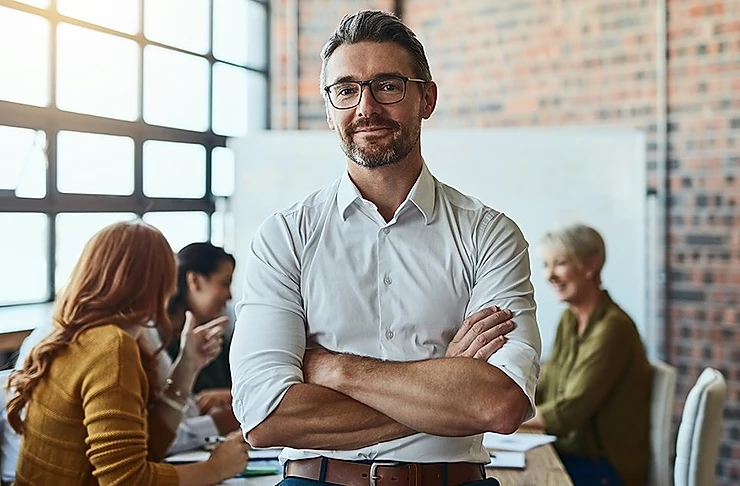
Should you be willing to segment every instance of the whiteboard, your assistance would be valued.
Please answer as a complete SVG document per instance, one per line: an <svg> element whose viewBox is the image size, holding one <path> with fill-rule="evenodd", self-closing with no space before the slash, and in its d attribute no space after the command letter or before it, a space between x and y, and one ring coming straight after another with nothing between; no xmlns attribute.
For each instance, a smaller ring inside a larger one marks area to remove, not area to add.
<svg viewBox="0 0 740 486"><path fill-rule="evenodd" d="M457 130L422 129L422 152L431 173L443 182L510 216L520 227L529 243L538 320L542 336L544 359L548 356L564 305L557 302L545 279L538 241L544 232L559 225L580 222L594 226L606 241L607 257L602 280L612 297L636 322L651 356L657 345L655 331L648 323L646 307L646 252L645 141L642 132L629 129L568 127L562 128L463 129ZM253 133L230 143L236 154L236 190L232 203L235 224L236 258L244 255L257 228L265 218L340 178L346 165L334 131L267 131ZM241 276L237 265L235 295L239 295Z"/></svg>

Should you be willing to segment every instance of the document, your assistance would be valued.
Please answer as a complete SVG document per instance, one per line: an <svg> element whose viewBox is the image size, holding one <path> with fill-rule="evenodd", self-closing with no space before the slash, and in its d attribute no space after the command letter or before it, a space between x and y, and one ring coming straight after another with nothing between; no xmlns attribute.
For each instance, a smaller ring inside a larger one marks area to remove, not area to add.
<svg viewBox="0 0 740 486"><path fill-rule="evenodd" d="M485 433L483 440L484 447L489 450L525 452L529 450L555 441L556 437L552 435L525 433L518 432L510 435L506 435L494 433Z"/></svg>
<svg viewBox="0 0 740 486"><path fill-rule="evenodd" d="M526 457L524 452L496 451L495 453L491 453L491 458L489 464L485 467L494 468L508 468L523 469L525 466Z"/></svg>
<svg viewBox="0 0 740 486"><path fill-rule="evenodd" d="M186 463L201 462L206 460L210 457L210 452L200 449L196 450L188 451L172 455L165 458L164 461L169 463L176 464Z"/></svg>
<svg viewBox="0 0 740 486"><path fill-rule="evenodd" d="M250 460L277 460L283 448L267 448L263 449L250 449L248 453Z"/></svg>

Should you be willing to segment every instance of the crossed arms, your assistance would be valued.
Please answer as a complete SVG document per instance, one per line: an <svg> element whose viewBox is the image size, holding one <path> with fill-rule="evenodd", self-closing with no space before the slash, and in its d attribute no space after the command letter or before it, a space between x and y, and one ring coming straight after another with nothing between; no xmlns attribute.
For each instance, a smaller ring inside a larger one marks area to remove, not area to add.
<svg viewBox="0 0 740 486"><path fill-rule="evenodd" d="M504 263L495 268L480 268L479 277L471 293L468 309L483 309L467 318L441 358L399 362L385 361L363 356L327 352L322 349L306 350L306 334L298 258L289 258L274 244L282 238L254 239L248 265L245 298L242 302L231 351L234 402L234 410L250 443L255 447L286 446L298 449L352 450L418 433L453 437L474 435L486 431L512 433L533 409L533 391L539 368L539 333L535 322L526 243L512 223L514 235L503 235L508 244L502 251L500 244L490 246L506 253L495 257ZM270 229L283 234L288 228L283 220ZM512 309L513 314L492 309L494 303ZM499 336L507 334L508 341Z"/></svg>

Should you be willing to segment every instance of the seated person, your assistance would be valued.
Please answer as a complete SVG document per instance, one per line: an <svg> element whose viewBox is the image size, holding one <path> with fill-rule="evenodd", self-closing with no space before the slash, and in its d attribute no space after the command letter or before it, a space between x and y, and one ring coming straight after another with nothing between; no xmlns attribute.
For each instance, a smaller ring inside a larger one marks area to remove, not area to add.
<svg viewBox="0 0 740 486"><path fill-rule="evenodd" d="M152 484L208 485L234 476L246 468L248 447L239 433L234 433L204 462L177 466L160 463L182 417L188 394L198 372L221 351L222 323L196 327L191 316L183 329L182 358L175 361L161 389L155 354L140 339L142 331L155 322L167 343L172 331L165 306L175 289L176 263L168 243L159 231L141 222L114 223L100 231L87 243L67 285L55 303L53 331L30 351L21 368L10 375L9 384L11 397L7 404L7 420L15 431L23 435L15 476L15 485Z"/></svg>
<svg viewBox="0 0 740 486"><path fill-rule="evenodd" d="M523 425L543 428L549 433L558 436L555 446L575 485L645 485L647 478L649 453L649 423L651 368L637 329L631 318L615 303L601 286L601 273L605 260L605 247L602 237L592 228L578 224L545 234L541 242L545 263L546 276L560 301L569 305L562 315L549 361L543 366L536 394L536 416Z"/></svg>
<svg viewBox="0 0 740 486"><path fill-rule="evenodd" d="M227 302L231 299L230 285L232 281L235 265L235 258L221 248L205 242L187 244L177 255L177 290L168 306L169 316L176 331L183 327L186 311L191 311L198 326L224 315ZM229 431L237 429L239 425L231 410L231 378L228 358L230 339L224 338L222 352L198 374L192 390L201 413L215 414L219 419L223 427L231 427ZM180 339L174 339L167 348L168 355L174 360L180 350Z"/></svg>

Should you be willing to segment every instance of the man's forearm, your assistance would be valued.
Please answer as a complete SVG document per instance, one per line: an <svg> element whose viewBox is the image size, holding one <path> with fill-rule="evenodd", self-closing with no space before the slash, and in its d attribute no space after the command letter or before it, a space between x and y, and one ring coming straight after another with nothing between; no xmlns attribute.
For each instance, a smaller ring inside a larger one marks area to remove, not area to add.
<svg viewBox="0 0 740 486"><path fill-rule="evenodd" d="M290 387L278 406L265 420L247 434L247 438L251 445L257 447L281 446L304 449L324 449L343 450L356 449L411 435L415 431L393 420L387 416L345 395L321 386L300 383Z"/></svg>
<svg viewBox="0 0 740 486"><path fill-rule="evenodd" d="M507 433L513 432L520 425L529 405L526 395L513 381L500 370L483 361L470 358L446 358L414 362L386 362L350 355L334 355L336 370L325 383L319 383L347 395L412 429L434 435L449 436L465 436L488 431Z"/></svg>

